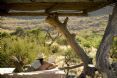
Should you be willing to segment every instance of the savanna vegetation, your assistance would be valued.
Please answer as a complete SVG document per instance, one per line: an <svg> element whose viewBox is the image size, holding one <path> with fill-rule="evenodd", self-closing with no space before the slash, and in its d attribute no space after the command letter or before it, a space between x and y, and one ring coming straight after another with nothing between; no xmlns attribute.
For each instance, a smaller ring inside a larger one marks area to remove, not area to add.
<svg viewBox="0 0 117 78"><path fill-rule="evenodd" d="M61 61L65 61L63 65L64 66L68 66L80 64L82 62L77 58L79 58L73 51L69 46L66 41L62 36L57 33L52 34L51 32L45 31L39 28L37 29L28 30L24 30L23 28L18 27L15 31L11 33L1 32L0 33L1 42L0 43L1 44L0 47L0 67L14 67L16 66L14 62L14 56L18 59L19 63L23 66L29 64L36 58L38 54L43 52L45 55L47 60L50 55L51 55L53 50L58 54L55 55L59 56L63 56L66 57ZM86 32L87 31L81 31L76 37L77 42L79 42L82 47L87 51L87 54L93 58L95 58L96 48L98 48L100 42L102 38L102 36L93 32L87 32L87 35ZM117 46L116 48L117 42L117 38L115 38L113 44L111 52L112 60L116 61L117 56ZM60 48L63 47L65 48ZM84 32L85 34L83 34ZM72 70L71 72L73 72ZM68 74L68 71L67 72Z"/></svg>
<svg viewBox="0 0 117 78"><path fill-rule="evenodd" d="M23 68L25 65L30 64L34 61L35 58L37 58L38 54L43 53L44 53L45 57L45 60L48 60L48 57L52 55L52 51L56 52L56 56L60 58L56 58L60 61L57 61L58 66L61 67L74 66L82 63L82 62L79 58L75 52L73 52L73 49L71 49L66 40L62 35L52 30L53 31L45 30L41 29L43 28L32 28L31 30L27 30L23 28L19 27L18 27L12 32L7 32L1 31L0 34L0 67L17 67L17 63L16 65L15 61L18 61L19 65ZM78 34L77 32L76 35L76 40L84 50L86 50L87 53L86 54L92 58L95 64L95 57L97 49L98 48L102 38L103 34L104 33L100 33L93 31L86 29L88 30L79 30ZM111 56L110 61L112 62L116 62L117 60L117 37L115 37L114 40L113 44L111 47ZM73 74L78 75L82 72L82 68L78 68L80 69L65 69L66 74ZM1 28L2 26L3 28L2 24L1 22ZM63 57L62 59L61 61L61 57ZM62 60L62 64L61 62Z"/></svg>

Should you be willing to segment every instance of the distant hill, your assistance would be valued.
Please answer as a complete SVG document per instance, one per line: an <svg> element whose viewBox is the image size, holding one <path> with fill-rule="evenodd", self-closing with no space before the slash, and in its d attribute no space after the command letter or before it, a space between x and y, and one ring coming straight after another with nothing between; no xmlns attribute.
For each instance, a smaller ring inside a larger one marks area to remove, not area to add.
<svg viewBox="0 0 117 78"><path fill-rule="evenodd" d="M69 17L68 28L71 32L76 32L76 33L80 31L80 30L84 30L97 31L102 31L100 32L104 31L105 27L107 26L108 16L108 15L112 13L113 7L110 5L96 11L89 13L89 16L91 17ZM46 17L42 17L38 16L34 17L35 16L30 17L32 16L26 16L28 17L22 16L23 17L19 16L12 16L10 17L4 17L0 18L3 20L0 20L1 25L0 26L0 30L5 31L3 30L7 31L6 30L10 31L14 31L17 27L21 27L25 29L41 28L46 29L48 27L48 23L47 25L44 21ZM59 18L62 20L65 18L63 17Z"/></svg>
<svg viewBox="0 0 117 78"><path fill-rule="evenodd" d="M84 17L69 17L68 28L71 32L76 32L74 33L81 31L79 30L84 30L88 29L92 31L104 31L105 28L107 24L108 19L108 15L103 15L105 16L100 16ZM46 29L48 25L48 24L44 22L44 18L46 17L2 17L1 25L0 26L0 30L7 30L12 31L16 29L17 27L21 27L25 29L41 28ZM59 18L62 20L65 18L63 17Z"/></svg>

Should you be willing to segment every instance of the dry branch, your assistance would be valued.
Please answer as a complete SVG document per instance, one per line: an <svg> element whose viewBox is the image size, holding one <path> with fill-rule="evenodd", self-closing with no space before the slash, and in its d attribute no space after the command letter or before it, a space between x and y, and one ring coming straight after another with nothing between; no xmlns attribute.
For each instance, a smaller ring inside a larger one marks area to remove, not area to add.
<svg viewBox="0 0 117 78"><path fill-rule="evenodd" d="M66 24L65 24L61 22L60 21L57 14L52 14L50 15L46 18L46 22L48 23L57 30L61 33L62 33L63 37L64 36L71 47L73 49L83 62L84 66L84 71L82 72L86 75L84 76L88 75L92 77L93 78L94 76L95 70L91 70L94 69L96 68L94 67L92 68L88 66L88 64L92 64L92 62L91 57L90 59L88 55L87 57L87 55L83 49L79 46L75 39L74 35L69 32L66 26L67 25L68 19L67 17L64 21Z"/></svg>
<svg viewBox="0 0 117 78"><path fill-rule="evenodd" d="M69 69L73 69L83 66L83 63L81 63L81 64L73 66L66 67L60 68L58 69L62 70Z"/></svg>
<svg viewBox="0 0 117 78"><path fill-rule="evenodd" d="M75 40L72 36L72 34L70 34L70 33L66 27L66 25L60 22L59 19L56 18L56 16L51 15L46 18L46 22L53 26L54 27L58 30L61 32L59 33L62 33L66 38L68 42L75 51L80 57L85 64L86 62L86 66L88 64L90 59L89 58L81 47L77 44Z"/></svg>

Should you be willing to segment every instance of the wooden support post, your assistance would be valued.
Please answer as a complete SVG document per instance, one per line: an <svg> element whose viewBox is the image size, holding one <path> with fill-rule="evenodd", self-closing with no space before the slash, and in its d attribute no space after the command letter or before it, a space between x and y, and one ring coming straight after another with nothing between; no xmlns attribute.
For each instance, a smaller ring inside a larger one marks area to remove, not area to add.
<svg viewBox="0 0 117 78"><path fill-rule="evenodd" d="M97 52L96 57L96 64L97 68L101 73L103 77L104 78L117 78L115 75L109 62L109 54L110 48L112 44L113 38L115 36L117 36L117 4L114 9L113 14L110 16L108 25L105 31L105 33L103 37L102 41Z"/></svg>
<svg viewBox="0 0 117 78"><path fill-rule="evenodd" d="M58 18L58 15L56 14L52 14L50 15L46 18L46 22L48 23L53 27L59 31L59 32L63 34L69 44L72 48L77 54L81 59L83 61L84 65L84 72L83 72L86 76L88 74L89 76L88 72L90 72L89 70L90 68L89 69L88 64L92 64L92 60L88 57L84 50L79 46L75 39L74 35L72 35L68 30L67 28L68 16L62 24ZM91 70L91 74L90 73L91 76L93 72L94 75L94 71L92 72Z"/></svg>

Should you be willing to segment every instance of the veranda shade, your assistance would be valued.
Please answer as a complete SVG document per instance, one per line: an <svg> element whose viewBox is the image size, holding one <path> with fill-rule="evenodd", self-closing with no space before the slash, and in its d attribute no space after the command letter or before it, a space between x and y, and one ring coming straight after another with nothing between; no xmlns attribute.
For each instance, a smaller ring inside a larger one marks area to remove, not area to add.
<svg viewBox="0 0 117 78"><path fill-rule="evenodd" d="M11 15L16 16L24 16L22 15L26 16L24 15L35 16L46 16L50 13L56 12L59 13L60 16L82 16L87 15L88 12L91 12L101 8L114 2L112 1L114 0L0 0L0 16L8 16L6 15L13 16ZM69 13L68 11L69 9Z"/></svg>
<svg viewBox="0 0 117 78"><path fill-rule="evenodd" d="M113 1L111 0L0 0L0 2L13 3L22 2L20 3L24 3L27 2L25 3L30 2L102 2Z"/></svg>

